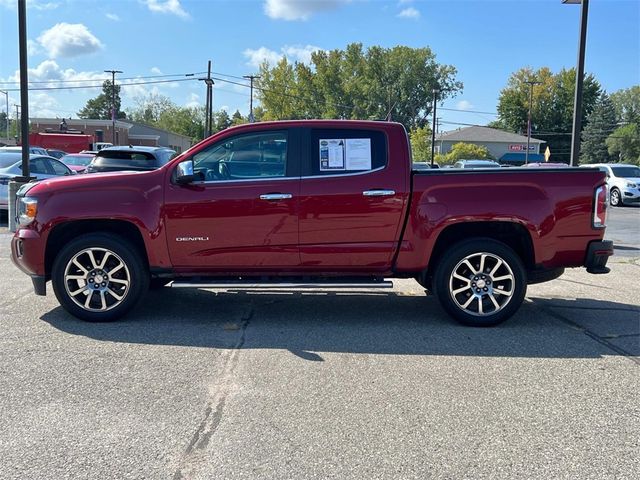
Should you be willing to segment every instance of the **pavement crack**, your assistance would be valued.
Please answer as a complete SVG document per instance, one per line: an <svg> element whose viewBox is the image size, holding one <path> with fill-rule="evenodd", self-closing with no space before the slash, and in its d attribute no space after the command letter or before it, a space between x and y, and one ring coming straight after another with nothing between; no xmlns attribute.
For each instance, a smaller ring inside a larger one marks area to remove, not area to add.
<svg viewBox="0 0 640 480"><path fill-rule="evenodd" d="M215 385L215 390L206 406L203 419L199 424L181 458L173 477L174 480L189 478L200 462L205 460L204 453L211 439L217 430L222 420L225 406L229 395L234 390L234 376L239 360L239 354L246 341L246 332L254 313L254 308L251 302L240 316L240 334L235 344L229 349L229 353L222 367L221 373Z"/></svg>
<svg viewBox="0 0 640 480"><path fill-rule="evenodd" d="M552 317L576 329L597 342L606 347L625 357L640 366L640 358L608 341L605 337L600 336L588 329L548 307L542 306L539 307Z"/></svg>

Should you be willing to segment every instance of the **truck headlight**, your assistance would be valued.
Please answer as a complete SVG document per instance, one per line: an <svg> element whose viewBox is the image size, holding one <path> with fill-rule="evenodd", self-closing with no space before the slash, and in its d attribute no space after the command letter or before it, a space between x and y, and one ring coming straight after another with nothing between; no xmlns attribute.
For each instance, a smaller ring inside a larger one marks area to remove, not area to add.
<svg viewBox="0 0 640 480"><path fill-rule="evenodd" d="M18 223L22 226L30 224L36 218L38 200L32 197L17 197L19 198L17 215L18 219Z"/></svg>

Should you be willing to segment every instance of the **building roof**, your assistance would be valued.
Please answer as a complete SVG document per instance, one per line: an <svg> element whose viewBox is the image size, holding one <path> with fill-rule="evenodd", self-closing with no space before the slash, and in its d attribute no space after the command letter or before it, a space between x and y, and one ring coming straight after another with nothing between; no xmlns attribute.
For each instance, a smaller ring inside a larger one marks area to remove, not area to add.
<svg viewBox="0 0 640 480"><path fill-rule="evenodd" d="M109 127L112 126L112 120L92 119L77 119L65 118L64 120L68 127L81 126ZM57 127L62 120L58 118L31 118L30 120L31 124L43 124L48 125L52 124ZM116 127L127 129L133 127L131 123L121 119L117 119L115 122Z"/></svg>
<svg viewBox="0 0 640 480"><path fill-rule="evenodd" d="M472 126L445 133L438 136L437 140L443 141L464 142L484 142L507 143L526 143L528 137L496 129L480 126ZM531 138L530 142L534 144L541 144L546 142L542 140Z"/></svg>

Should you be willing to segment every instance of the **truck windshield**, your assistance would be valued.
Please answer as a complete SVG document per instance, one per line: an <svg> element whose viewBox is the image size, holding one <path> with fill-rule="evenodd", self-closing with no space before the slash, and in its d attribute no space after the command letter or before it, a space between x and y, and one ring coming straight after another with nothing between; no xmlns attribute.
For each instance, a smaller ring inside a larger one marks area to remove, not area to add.
<svg viewBox="0 0 640 480"><path fill-rule="evenodd" d="M626 178L640 178L640 168L631 166L619 166L617 167L611 167L615 177Z"/></svg>

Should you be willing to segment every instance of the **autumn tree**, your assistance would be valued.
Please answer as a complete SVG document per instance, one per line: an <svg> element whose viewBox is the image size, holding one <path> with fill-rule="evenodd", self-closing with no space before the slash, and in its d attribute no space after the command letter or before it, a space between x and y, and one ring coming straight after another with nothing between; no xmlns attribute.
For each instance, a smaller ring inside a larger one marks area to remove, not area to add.
<svg viewBox="0 0 640 480"><path fill-rule="evenodd" d="M115 93L115 119L126 119L126 113L121 110L121 96L120 98L121 85L114 86L110 80L104 80L102 87L102 92L96 97L87 101L86 105L78 113L78 117L84 119L97 119L110 120L112 117L112 97Z"/></svg>

